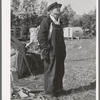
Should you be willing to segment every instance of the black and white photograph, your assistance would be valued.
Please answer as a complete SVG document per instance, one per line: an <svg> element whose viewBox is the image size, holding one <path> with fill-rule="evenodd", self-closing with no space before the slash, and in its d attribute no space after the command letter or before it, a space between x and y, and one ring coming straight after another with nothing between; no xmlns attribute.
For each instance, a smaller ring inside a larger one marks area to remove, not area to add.
<svg viewBox="0 0 100 100"><path fill-rule="evenodd" d="M9 46L4 53L9 50L8 58L9 68L6 63L6 67L9 73L8 74L4 73L5 75L9 76L9 81L6 80L6 83L9 83L9 100L97 100L98 90L97 92L98 78L98 73L97 48L98 32L97 23L98 19L97 14L97 10L98 0L9 0L9 18L7 24L9 24L8 31L9 29L8 36L9 34L8 41L9 39L8 46ZM7 33L2 33L6 36ZM5 96L6 98L6 91Z"/></svg>

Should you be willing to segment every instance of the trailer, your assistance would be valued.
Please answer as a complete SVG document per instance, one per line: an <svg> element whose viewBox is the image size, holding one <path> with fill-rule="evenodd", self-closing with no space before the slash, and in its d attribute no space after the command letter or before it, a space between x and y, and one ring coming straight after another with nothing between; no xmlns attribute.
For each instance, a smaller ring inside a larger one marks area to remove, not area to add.
<svg viewBox="0 0 100 100"><path fill-rule="evenodd" d="M83 29L80 27L65 27L64 29L63 27L64 34L64 38L81 38L83 35Z"/></svg>

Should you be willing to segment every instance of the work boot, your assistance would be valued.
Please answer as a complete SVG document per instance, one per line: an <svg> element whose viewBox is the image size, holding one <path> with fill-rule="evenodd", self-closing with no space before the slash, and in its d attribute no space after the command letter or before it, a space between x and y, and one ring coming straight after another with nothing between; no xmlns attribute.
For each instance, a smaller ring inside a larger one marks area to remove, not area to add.
<svg viewBox="0 0 100 100"><path fill-rule="evenodd" d="M47 100L60 100L56 97L58 96L46 94L45 97L49 99Z"/></svg>
<svg viewBox="0 0 100 100"><path fill-rule="evenodd" d="M52 94L46 93L45 92L41 94L43 95L43 96L49 100L59 100L57 97L57 95L53 93Z"/></svg>
<svg viewBox="0 0 100 100"><path fill-rule="evenodd" d="M57 95L63 95L67 93L67 91L63 90L58 90L56 91Z"/></svg>

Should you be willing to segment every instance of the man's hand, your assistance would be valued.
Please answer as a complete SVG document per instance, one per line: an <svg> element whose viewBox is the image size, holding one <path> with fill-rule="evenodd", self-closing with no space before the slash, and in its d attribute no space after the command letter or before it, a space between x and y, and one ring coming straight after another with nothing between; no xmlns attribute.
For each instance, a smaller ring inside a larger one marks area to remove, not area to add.
<svg viewBox="0 0 100 100"><path fill-rule="evenodd" d="M42 60L48 60L49 58L49 51L47 50L42 50L41 57Z"/></svg>

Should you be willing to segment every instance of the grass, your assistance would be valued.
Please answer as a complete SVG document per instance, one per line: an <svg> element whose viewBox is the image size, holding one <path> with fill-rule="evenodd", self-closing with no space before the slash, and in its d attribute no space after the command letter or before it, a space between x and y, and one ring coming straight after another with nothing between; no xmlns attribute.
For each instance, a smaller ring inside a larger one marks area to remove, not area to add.
<svg viewBox="0 0 100 100"><path fill-rule="evenodd" d="M78 39L80 40L75 39L73 40L65 40L66 46L66 51L65 68L65 74L63 80L64 89L67 91L67 94L59 97L59 100L96 100L96 94L95 83L92 84L92 82L96 77L96 40L94 39ZM24 86L28 87L32 89L43 89L43 73L42 75L38 75L36 76L36 80L32 79L32 77L31 77L17 81L15 84L20 86Z"/></svg>
<svg viewBox="0 0 100 100"><path fill-rule="evenodd" d="M95 39L81 39L79 40L66 40L66 49L67 55L66 53L65 68L64 85L64 89L68 91L70 91L69 95L68 95L61 97L60 96L60 100L95 100L96 98L95 88L95 84L91 85L91 83L96 77L96 58L95 60L96 56L96 44Z"/></svg>

